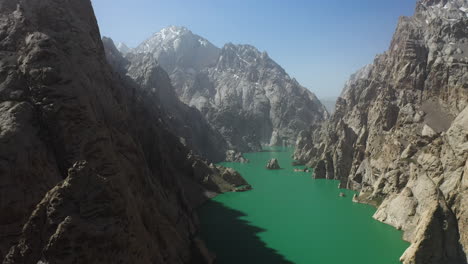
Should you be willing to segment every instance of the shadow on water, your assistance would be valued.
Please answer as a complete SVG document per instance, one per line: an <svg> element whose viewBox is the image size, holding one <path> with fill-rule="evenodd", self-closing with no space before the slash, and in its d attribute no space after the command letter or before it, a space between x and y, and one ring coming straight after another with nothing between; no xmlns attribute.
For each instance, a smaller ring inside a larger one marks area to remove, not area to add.
<svg viewBox="0 0 468 264"><path fill-rule="evenodd" d="M211 200L200 208L199 213L201 220L202 237L206 242L209 249L217 255L216 263L223 264L237 264L241 263L246 264L271 263L280 264L293 262L289 261L275 250L268 247L258 236L258 234L267 230L252 225L247 221L240 218L247 216L242 212L229 208L218 202Z"/></svg>

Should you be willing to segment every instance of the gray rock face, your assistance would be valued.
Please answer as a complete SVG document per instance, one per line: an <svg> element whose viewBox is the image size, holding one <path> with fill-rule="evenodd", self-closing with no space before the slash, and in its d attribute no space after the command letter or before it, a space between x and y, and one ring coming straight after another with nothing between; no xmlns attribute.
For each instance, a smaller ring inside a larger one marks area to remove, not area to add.
<svg viewBox="0 0 468 264"><path fill-rule="evenodd" d="M197 235L198 230L192 205L197 203L196 198L206 198L208 191L219 192L226 190L224 186L246 184L235 172L212 166L191 154L169 130L164 121L164 114L155 103L147 104L146 95L136 88L136 84L130 86L113 72L107 61L90 1L16 0L0 1L0 190L0 257L5 264L24 263L212 263L212 258Z"/></svg>
<svg viewBox="0 0 468 264"><path fill-rule="evenodd" d="M165 70L169 73L180 99L184 102L199 109L213 126L220 132L227 141L230 148L243 152L259 150L261 144L282 145L292 145L299 131L307 128L311 122L321 122L327 115L326 110L312 93L290 78L288 74L264 52L260 52L252 46L227 44L221 49L217 48L206 40L184 28L171 27L161 31L137 47L133 52L151 52Z"/></svg>
<svg viewBox="0 0 468 264"><path fill-rule="evenodd" d="M355 200L377 206L376 219L404 230L404 238L413 244L402 257L403 264L415 264L466 263L468 250L467 203L466 171L468 154L468 46L468 1L418 1L415 16L401 18L389 50L376 58L374 62L352 78L337 101L336 111L326 123L311 130L300 133L296 143L295 158L317 168L314 175L318 178L339 179L343 187L359 190L360 194Z"/></svg>
<svg viewBox="0 0 468 264"><path fill-rule="evenodd" d="M235 150L228 150L226 153L226 161L230 162L234 162L247 163L250 161L244 157L243 157L242 153L234 151Z"/></svg>
<svg viewBox="0 0 468 264"><path fill-rule="evenodd" d="M207 163L206 161L199 157L190 153L187 157L187 161L190 166L186 173L185 177L183 179L183 186L189 205L194 209L202 204L207 200L216 196L221 193L230 192L236 192L240 187L249 186L248 182L236 171L230 168L226 168L222 166Z"/></svg>
<svg viewBox="0 0 468 264"><path fill-rule="evenodd" d="M267 169L272 170L276 170L281 169L277 159L274 158L274 159L269 160L266 166Z"/></svg>
<svg viewBox="0 0 468 264"><path fill-rule="evenodd" d="M163 112L163 122L168 125L169 130L179 137L182 144L193 150L197 154L202 156L213 162L225 161L227 146L226 142L219 132L213 129L202 115L196 108L188 106L180 101L176 95L170 79L166 72L162 69L152 55L148 53L128 54L124 59L114 45L112 39L104 38L103 40L108 60L115 70L121 74L123 79L127 77L131 78L137 85L135 89L145 96L148 105L155 105L161 108L157 109Z"/></svg>

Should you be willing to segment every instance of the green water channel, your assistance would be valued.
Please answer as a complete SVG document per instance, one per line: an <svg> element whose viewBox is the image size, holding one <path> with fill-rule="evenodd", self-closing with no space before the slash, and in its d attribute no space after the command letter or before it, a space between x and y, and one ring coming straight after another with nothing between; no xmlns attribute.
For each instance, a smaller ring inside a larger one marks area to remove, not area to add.
<svg viewBox="0 0 468 264"><path fill-rule="evenodd" d="M199 209L202 235L209 249L217 255L217 263L225 264L262 263L334 264L398 264L400 257L409 244L401 239L402 233L392 227L377 221L372 218L376 208L367 205L352 203L353 191L337 189L338 181L312 179L311 173L295 172L291 162L292 149L276 149L272 151L246 154L245 157L251 161L247 164L231 163L220 164L238 170L254 189L247 192L231 193L223 194L208 202ZM266 162L272 158L277 158L282 169L274 171L265 169ZM340 192L346 193L346 197L340 197Z"/></svg>

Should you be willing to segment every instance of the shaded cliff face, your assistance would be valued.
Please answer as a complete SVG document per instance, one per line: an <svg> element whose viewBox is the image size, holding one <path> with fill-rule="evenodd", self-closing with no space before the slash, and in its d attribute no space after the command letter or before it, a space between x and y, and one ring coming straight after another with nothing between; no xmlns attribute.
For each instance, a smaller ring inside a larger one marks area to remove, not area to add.
<svg viewBox="0 0 468 264"><path fill-rule="evenodd" d="M188 106L180 101L175 92L170 79L166 72L162 69L152 55L148 53L128 54L124 59L110 38L103 39L107 57L112 67L124 77L121 78L129 77L136 83L138 91L145 94L146 104L160 106L159 110L164 112L163 117L170 131L177 135L182 143L197 154L202 156L213 162L217 162L224 161L228 147L226 142L219 132L212 128L203 116L196 108Z"/></svg>
<svg viewBox="0 0 468 264"><path fill-rule="evenodd" d="M0 186L1 191L0 210L0 257L6 264L19 263L210 263L211 259L202 242L196 237L197 227L192 207L216 192L229 191L232 186L246 184L240 176L232 171L209 165L188 151L168 129L163 110L153 102L147 105L147 94L114 73L108 64L90 1L16 0L0 1Z"/></svg>
<svg viewBox="0 0 468 264"><path fill-rule="evenodd" d="M172 80L179 98L184 102L199 109L213 126L220 132L227 141L230 148L243 152L261 149L260 143L274 145L293 144L298 132L308 127L311 122L320 122L327 116L327 112L313 93L301 86L265 53L260 52L252 46L227 44L221 50L214 46L206 40L184 28L170 27L161 31L132 51L137 53L146 52L151 52L154 56L168 72ZM197 60L200 56L205 58L202 63ZM167 57L171 58L170 62L166 62Z"/></svg>
<svg viewBox="0 0 468 264"><path fill-rule="evenodd" d="M419 1L414 16L401 18L389 49L386 53L377 56L373 64L360 71L347 84L331 118L321 126L315 126L309 131L302 131L296 143L295 158L316 167L315 177L339 179L342 186L361 191L357 201L376 205L378 210L374 218L404 230L404 238L413 243L402 257L403 263L465 263L468 250L468 187L467 183L468 132L468 4L465 0L441 1Z"/></svg>

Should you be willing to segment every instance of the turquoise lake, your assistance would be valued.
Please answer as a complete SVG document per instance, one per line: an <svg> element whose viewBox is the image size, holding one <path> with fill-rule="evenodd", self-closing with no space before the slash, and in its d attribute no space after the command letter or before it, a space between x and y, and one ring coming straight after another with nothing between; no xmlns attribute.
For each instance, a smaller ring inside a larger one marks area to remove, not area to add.
<svg viewBox="0 0 468 264"><path fill-rule="evenodd" d="M410 244L402 240L402 233L392 227L377 221L372 218L376 208L367 205L352 203L353 191L337 189L338 181L316 180L311 177L312 173L294 172L292 164L292 150L277 149L274 151L244 154L251 162L246 164L234 163L222 163L221 165L237 169L252 186L253 191L223 194L209 201L198 210L201 224L201 234L209 249L217 255L217 263L225 264L262 263L332 264L398 264L400 256ZM265 169L266 162L272 158L277 158L282 169L274 171ZM344 192L347 197L339 197L340 192Z"/></svg>

